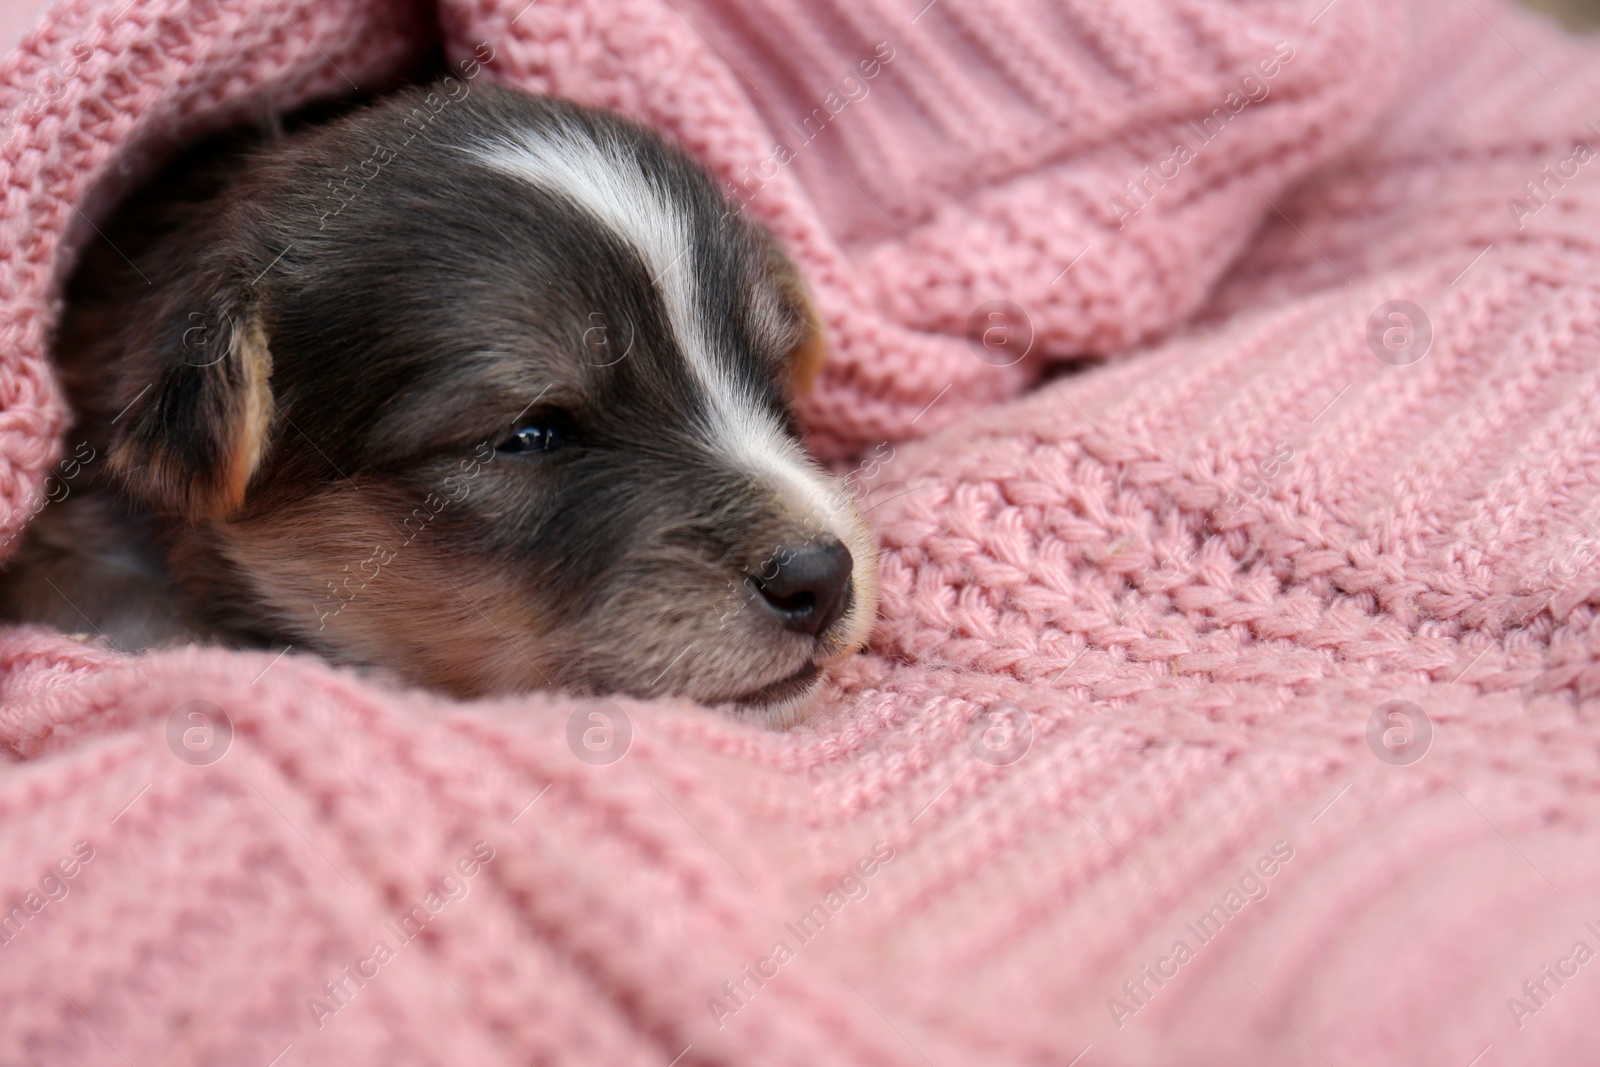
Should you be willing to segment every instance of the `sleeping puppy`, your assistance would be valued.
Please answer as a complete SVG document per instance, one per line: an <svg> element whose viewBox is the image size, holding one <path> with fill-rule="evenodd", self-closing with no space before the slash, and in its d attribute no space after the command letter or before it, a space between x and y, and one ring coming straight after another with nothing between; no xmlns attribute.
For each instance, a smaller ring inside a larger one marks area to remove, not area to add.
<svg viewBox="0 0 1600 1067"><path fill-rule="evenodd" d="M88 252L70 288L56 359L79 422L68 442L93 452L66 499L42 509L0 589L9 616L99 634L129 651L192 639L312 649L337 662L384 668L408 682L465 697L549 687L579 693L674 694L756 710L777 724L790 719L827 661L862 646L876 613L876 551L850 493L802 450L790 401L820 358L821 336L796 271L765 230L729 207L709 175L647 128L568 102L479 85L435 112L418 88L280 137L234 137L189 153L125 207Z"/></svg>

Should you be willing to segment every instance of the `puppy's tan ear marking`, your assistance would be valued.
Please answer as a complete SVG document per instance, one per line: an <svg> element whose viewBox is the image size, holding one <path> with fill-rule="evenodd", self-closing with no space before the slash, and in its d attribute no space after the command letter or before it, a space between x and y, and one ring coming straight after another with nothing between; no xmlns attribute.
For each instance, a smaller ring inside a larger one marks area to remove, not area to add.
<svg viewBox="0 0 1600 1067"><path fill-rule="evenodd" d="M799 269L782 247L775 234L763 227L759 227L765 246L770 271L792 313L797 313L802 326L799 338L785 355L785 369L791 398L796 398L808 392L821 372L829 353L829 346L825 330Z"/></svg>
<svg viewBox="0 0 1600 1067"><path fill-rule="evenodd" d="M185 318L167 317L167 327L156 332L164 335L129 364L148 373L143 390L131 379L123 391L134 394L113 426L110 466L126 490L153 509L194 519L226 517L242 507L248 486L267 451L274 407L271 387L272 359L264 327L256 311L215 306L207 312L189 312Z"/></svg>
<svg viewBox="0 0 1600 1067"><path fill-rule="evenodd" d="M247 488L265 453L273 408L271 387L272 357L259 316L252 315L234 335L229 358L238 362L242 381L233 435L229 447L229 464L222 484L221 505L230 513L242 506Z"/></svg>
<svg viewBox="0 0 1600 1067"><path fill-rule="evenodd" d="M819 316L806 291L796 275L795 294L803 313L805 322L804 333L787 357L790 386L793 395L797 397L808 392L820 373L829 353L827 337Z"/></svg>

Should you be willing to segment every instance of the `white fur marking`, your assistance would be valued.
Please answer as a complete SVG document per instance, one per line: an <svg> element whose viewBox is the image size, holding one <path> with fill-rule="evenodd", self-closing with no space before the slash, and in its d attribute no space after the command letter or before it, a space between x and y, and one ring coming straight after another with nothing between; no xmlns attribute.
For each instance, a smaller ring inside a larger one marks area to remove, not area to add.
<svg viewBox="0 0 1600 1067"><path fill-rule="evenodd" d="M630 148L611 139L597 140L585 131L567 125L544 130L524 130L471 150L483 163L565 197L602 222L638 252L662 296L672 328L692 372L707 396L713 425L705 428L709 443L745 469L770 481L803 521L814 513L828 531L850 544L853 519L842 493L714 356L701 323L694 272L686 258L692 246L689 223L667 193L642 170Z"/></svg>

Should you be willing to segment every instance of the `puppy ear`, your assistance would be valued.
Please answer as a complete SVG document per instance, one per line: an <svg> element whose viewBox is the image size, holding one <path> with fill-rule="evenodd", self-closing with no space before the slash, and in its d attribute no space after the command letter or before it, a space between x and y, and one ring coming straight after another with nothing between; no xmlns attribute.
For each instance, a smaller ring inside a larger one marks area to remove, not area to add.
<svg viewBox="0 0 1600 1067"><path fill-rule="evenodd" d="M818 314L796 272L793 295L803 315L804 329L800 339L791 350L787 358L791 394L798 397L809 391L827 359L829 348L825 332Z"/></svg>
<svg viewBox="0 0 1600 1067"><path fill-rule="evenodd" d="M182 310L182 302L168 301L155 323L142 330L135 327L134 343L123 365L128 370L121 388L126 406L113 422L109 463L125 490L155 510L192 519L227 517L242 505L249 484L267 449L274 405L271 387L272 357L259 311L218 295L203 303L204 310Z"/></svg>
<svg viewBox="0 0 1600 1067"><path fill-rule="evenodd" d="M790 313L799 320L800 328L798 336L784 358L791 398L797 398L809 391L827 359L829 348L824 328L799 269L783 250L774 236L769 231L765 234L771 271Z"/></svg>
<svg viewBox="0 0 1600 1067"><path fill-rule="evenodd" d="M784 249L775 234L764 226L754 226L765 252L766 266L791 316L800 322L798 338L791 346L784 359L790 396L795 399L808 392L827 360L829 349L826 333L799 269Z"/></svg>

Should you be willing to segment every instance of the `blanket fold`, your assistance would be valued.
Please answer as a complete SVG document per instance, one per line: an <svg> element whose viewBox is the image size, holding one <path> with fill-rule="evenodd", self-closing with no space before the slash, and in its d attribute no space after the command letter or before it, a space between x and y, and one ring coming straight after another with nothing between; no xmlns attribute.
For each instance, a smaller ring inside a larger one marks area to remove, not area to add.
<svg viewBox="0 0 1600 1067"><path fill-rule="evenodd" d="M786 242L803 268L836 350L803 414L815 445L844 468L871 460L859 487L883 544L884 613L870 651L835 671L810 721L777 735L676 702L580 701L549 693L462 706L303 656L183 649L134 658L33 628L0 637L0 1064L744 1064L1568 1064L1592 1061L1600 943L1600 429L1598 53L1503 3L924 0L441 0L436 4L235 0L59 0L0 66L0 535L15 535L42 506L67 421L46 357L65 274L116 196L174 145L255 113L383 84L428 57L491 54L485 77L625 110L678 138Z"/></svg>

